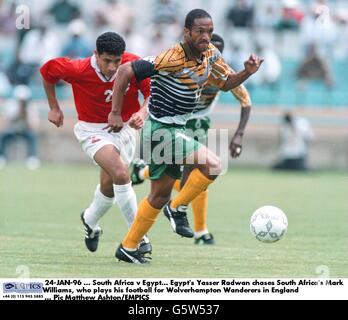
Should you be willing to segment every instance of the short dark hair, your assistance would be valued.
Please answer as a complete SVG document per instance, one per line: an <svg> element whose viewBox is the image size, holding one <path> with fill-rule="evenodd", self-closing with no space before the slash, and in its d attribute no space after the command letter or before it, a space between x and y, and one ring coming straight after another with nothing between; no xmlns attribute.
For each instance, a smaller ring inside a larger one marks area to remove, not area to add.
<svg viewBox="0 0 348 320"><path fill-rule="evenodd" d="M208 18L212 19L210 14L204 10L202 9L193 9L195 10L191 10L187 15L185 19L185 27L189 29L191 29L194 24L194 21L195 19Z"/></svg>
<svg viewBox="0 0 348 320"><path fill-rule="evenodd" d="M219 47L219 48L221 52L224 50L225 42L224 44L224 39L220 36L217 34L213 33L211 40L211 43L217 47Z"/></svg>
<svg viewBox="0 0 348 320"><path fill-rule="evenodd" d="M124 39L119 35L117 33L111 32L107 32L102 34L97 38L96 43L96 48L98 53L101 54L105 53L118 56L122 55L124 53L126 46Z"/></svg>

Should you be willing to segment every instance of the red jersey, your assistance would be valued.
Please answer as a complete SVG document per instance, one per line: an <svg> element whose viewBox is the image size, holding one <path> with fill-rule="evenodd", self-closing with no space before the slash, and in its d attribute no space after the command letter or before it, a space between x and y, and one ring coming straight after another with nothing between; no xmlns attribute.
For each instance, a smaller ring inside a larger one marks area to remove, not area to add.
<svg viewBox="0 0 348 320"><path fill-rule="evenodd" d="M55 84L60 80L64 80L72 85L75 104L79 120L92 123L107 123L112 104L112 90L116 74L108 81L100 71L97 65L95 56L80 60L72 60L69 58L58 58L50 60L41 67L40 71L42 76L48 83ZM150 94L150 80L148 79L139 82L133 77L124 98L122 113L122 118L124 122L128 121L131 115L140 109L138 90L140 90L146 99ZM126 51L122 56L121 64L139 59L139 57Z"/></svg>

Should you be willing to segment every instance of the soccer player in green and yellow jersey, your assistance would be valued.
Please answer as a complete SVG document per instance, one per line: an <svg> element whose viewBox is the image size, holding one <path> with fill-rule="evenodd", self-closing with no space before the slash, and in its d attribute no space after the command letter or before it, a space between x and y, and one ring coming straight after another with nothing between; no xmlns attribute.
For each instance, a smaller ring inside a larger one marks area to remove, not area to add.
<svg viewBox="0 0 348 320"><path fill-rule="evenodd" d="M218 100L220 89L209 84L209 79L202 91L199 103L198 103L186 125L186 133L202 143L206 143L208 131L211 121L210 116ZM198 195L192 202L195 244L215 244L213 235L208 231L207 224L208 194L208 189ZM230 146L231 155L234 159L240 155L242 148L242 138L244 134L245 128L248 121L251 108L251 100L249 94L243 84L230 91L239 102L241 107L241 115L239 125L231 141ZM142 160L138 160L133 163L131 178L133 185L140 184L146 179L150 179L149 168ZM191 166L185 166L182 179L175 182L174 187L175 191L180 191L192 170ZM216 34L212 35L211 43L222 53L224 49L224 42L223 38Z"/></svg>
<svg viewBox="0 0 348 320"><path fill-rule="evenodd" d="M120 114L122 110L123 98L128 86L129 82L134 75L138 81L151 76L151 92L148 118L144 125L142 136L142 141L145 159L149 161L149 168L151 180L151 192L139 205L136 218L115 254L116 258L131 263L146 263L147 259L137 250L137 245L142 236L147 233L154 223L160 211L164 206L164 213L169 220L174 231L184 237L193 237L194 233L188 224L186 212L188 204L207 188L221 174L221 163L219 158L205 146L185 134L185 126L200 99L202 90L208 79L211 84L224 91L229 91L237 87L258 70L263 61L255 55L251 55L244 65L246 69L236 74L225 62L219 50L210 43L214 28L212 18L205 10L196 9L189 12L185 20L184 41L155 57L125 64L119 68L115 81L113 93L113 106L108 118L108 125L104 128L110 131L118 132L124 126ZM171 193L175 181L181 177L180 165L192 164L194 168L179 193L170 201ZM139 123L143 121L139 115Z"/></svg>

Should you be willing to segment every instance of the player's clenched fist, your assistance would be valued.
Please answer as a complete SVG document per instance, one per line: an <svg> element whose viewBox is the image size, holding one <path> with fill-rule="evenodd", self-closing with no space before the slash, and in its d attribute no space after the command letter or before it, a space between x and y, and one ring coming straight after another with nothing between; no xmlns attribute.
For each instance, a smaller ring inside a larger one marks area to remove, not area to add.
<svg viewBox="0 0 348 320"><path fill-rule="evenodd" d="M247 61L244 62L245 69L248 73L253 74L257 72L264 60L265 59L262 59L256 55L254 54L252 54Z"/></svg>
<svg viewBox="0 0 348 320"><path fill-rule="evenodd" d="M229 150L230 148L230 153L232 158L236 158L239 157L242 151L242 139L241 135L236 134L232 139L230 143Z"/></svg>
<svg viewBox="0 0 348 320"><path fill-rule="evenodd" d="M48 114L48 120L52 123L57 127L59 127L63 126L64 119L64 115L61 109L53 108L55 109L51 109Z"/></svg>
<svg viewBox="0 0 348 320"><path fill-rule="evenodd" d="M110 112L108 116L108 125L102 129L108 129L108 132L119 132L123 127L123 121L121 115Z"/></svg>
<svg viewBox="0 0 348 320"><path fill-rule="evenodd" d="M144 120L140 112L137 112L132 115L130 119L129 124L130 127L135 129L138 130L142 128L144 123Z"/></svg>

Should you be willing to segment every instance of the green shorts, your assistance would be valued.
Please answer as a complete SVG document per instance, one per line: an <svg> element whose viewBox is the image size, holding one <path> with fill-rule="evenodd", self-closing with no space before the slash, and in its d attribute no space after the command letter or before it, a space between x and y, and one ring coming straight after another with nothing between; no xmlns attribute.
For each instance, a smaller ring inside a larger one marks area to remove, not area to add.
<svg viewBox="0 0 348 320"><path fill-rule="evenodd" d="M162 123L149 118L146 121L142 132L141 139L143 158L145 162L149 164L149 174L151 180L158 180L165 174L166 174L174 179L180 179L182 174L181 169L184 160L203 145L198 141L186 135L186 131L185 126L182 126Z"/></svg>
<svg viewBox="0 0 348 320"><path fill-rule="evenodd" d="M205 117L203 118L193 119L188 121L186 125L186 134L202 144L206 146L207 142L208 131L210 127L211 121L209 117Z"/></svg>

